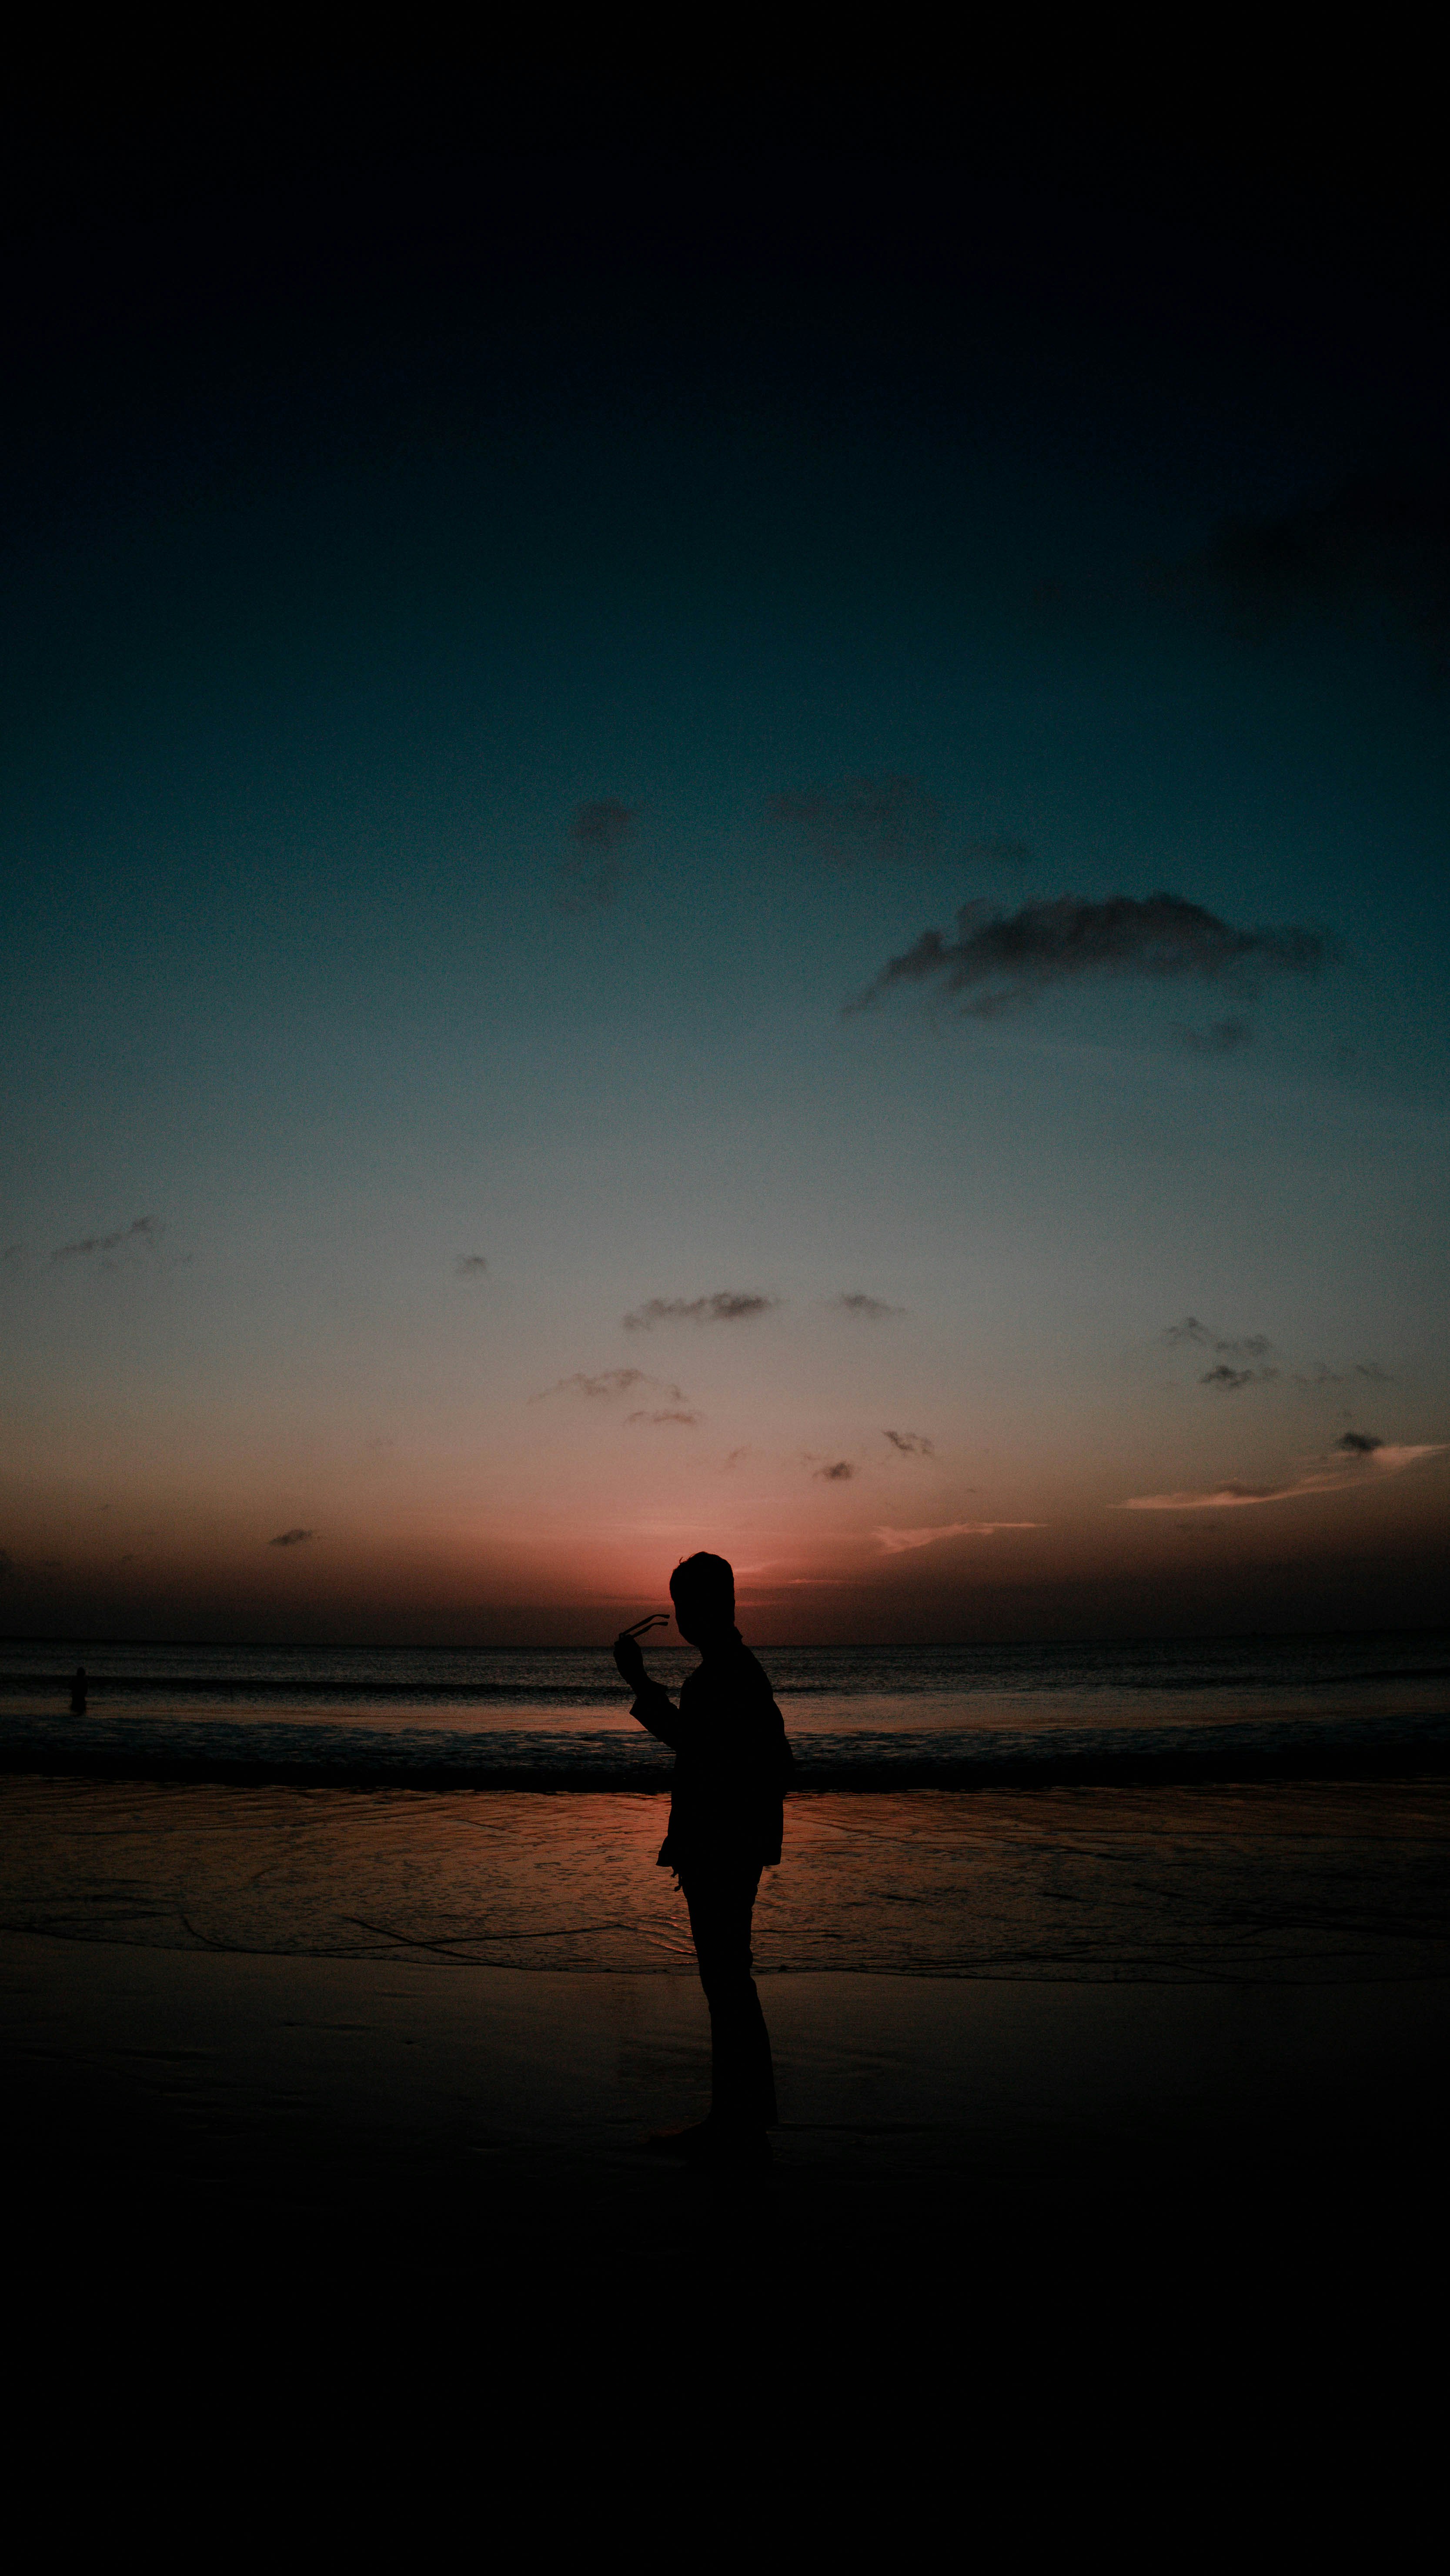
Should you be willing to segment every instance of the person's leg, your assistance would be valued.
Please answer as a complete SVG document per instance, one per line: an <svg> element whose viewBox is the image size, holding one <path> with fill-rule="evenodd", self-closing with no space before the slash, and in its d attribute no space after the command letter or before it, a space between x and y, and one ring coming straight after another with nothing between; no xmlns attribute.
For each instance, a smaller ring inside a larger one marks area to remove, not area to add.
<svg viewBox="0 0 1450 2576"><path fill-rule="evenodd" d="M751 1920L760 1872L749 1870L694 1871L682 1876L702 1983L710 2010L712 2037L712 2124L718 2128L759 2132L776 2124L777 2115L770 2043L752 1973Z"/></svg>

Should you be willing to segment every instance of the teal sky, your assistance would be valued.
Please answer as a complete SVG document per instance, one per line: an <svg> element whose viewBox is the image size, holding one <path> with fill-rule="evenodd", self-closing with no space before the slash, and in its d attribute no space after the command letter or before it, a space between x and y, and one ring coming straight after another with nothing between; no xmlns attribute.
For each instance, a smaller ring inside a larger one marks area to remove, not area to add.
<svg viewBox="0 0 1450 2576"><path fill-rule="evenodd" d="M522 154L467 190L445 152L422 191L362 152L323 225L295 175L216 175L158 213L101 154L92 198L15 255L33 396L14 424L6 639L3 1614L11 1633L584 1637L700 1544L732 1555L760 1638L1368 1624L1435 1616L1450 1424L1444 1341L1446 517L1434 361L1392 209L1370 241L1327 199L1312 263L1289 225L1247 264L1238 227L1146 165L1113 207L1073 165L1002 213L1002 175L932 162L824 161L814 198L781 157L675 179L669 225L582 154ZM958 989L944 966L863 995L929 931L965 943ZM1142 908L1162 892L1197 910L1167 961Z"/></svg>

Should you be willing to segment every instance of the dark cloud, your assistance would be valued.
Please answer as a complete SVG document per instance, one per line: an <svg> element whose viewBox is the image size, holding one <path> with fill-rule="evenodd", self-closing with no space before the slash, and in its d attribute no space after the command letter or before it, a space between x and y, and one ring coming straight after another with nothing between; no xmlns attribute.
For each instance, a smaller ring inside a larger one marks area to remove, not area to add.
<svg viewBox="0 0 1450 2576"><path fill-rule="evenodd" d="M570 827L571 850L559 866L556 899L558 909L570 914L582 914L608 907L614 900L623 876L622 850L635 834L640 809L628 807L617 798L602 798L581 804Z"/></svg>
<svg viewBox="0 0 1450 2576"><path fill-rule="evenodd" d="M1209 981L1268 974L1314 974L1335 953L1327 935L1300 927L1237 929L1198 905L1162 891L1145 899L1119 895L1099 902L1071 896L1027 903L1012 915L996 911L984 902L969 902L958 911L956 939L930 929L886 967L847 1010L861 1009L897 984L935 982L946 994L966 996L965 1015L989 1021L1030 1005L1047 989L1068 982L1129 976L1160 980L1194 977Z"/></svg>
<svg viewBox="0 0 1450 2576"><path fill-rule="evenodd" d="M576 847L595 863L613 856L633 833L638 817L638 809L628 808L616 797L589 801L579 807L569 834Z"/></svg>
<svg viewBox="0 0 1450 2576"><path fill-rule="evenodd" d="M1193 1315L1166 1329L1160 1339L1170 1347L1190 1346L1213 1352L1219 1362L1247 1361L1258 1365L1248 1366L1217 1365L1206 1372L1198 1382L1222 1391L1236 1391L1247 1384L1273 1382L1281 1376L1280 1369L1262 1365L1275 1349L1271 1338L1261 1333L1232 1337L1218 1334ZM1312 1390L1341 1386L1350 1374L1374 1383L1394 1383L1375 1363L1358 1363L1351 1372L1334 1371L1321 1361L1310 1371L1293 1370L1291 1383Z"/></svg>
<svg viewBox="0 0 1450 2576"><path fill-rule="evenodd" d="M486 1258L479 1253L457 1256L454 1265L455 1275L463 1279L477 1280L487 1275L489 1265Z"/></svg>
<svg viewBox="0 0 1450 2576"><path fill-rule="evenodd" d="M1190 1052L1209 1057L1222 1057L1239 1051L1254 1042L1254 1031L1249 1022L1241 1016L1230 1016L1201 1031L1181 1024L1175 1027L1173 1034L1178 1043Z"/></svg>
<svg viewBox="0 0 1450 2576"><path fill-rule="evenodd" d="M282 1548L290 1548L315 1539L318 1534L313 1530L301 1527L294 1527L272 1538L268 1543L271 1547Z"/></svg>
<svg viewBox="0 0 1450 2576"><path fill-rule="evenodd" d="M59 1247L50 1255L53 1262L109 1255L124 1246L133 1244L145 1248L154 1247L163 1230L159 1220L151 1216L142 1216L130 1224L106 1235L81 1239Z"/></svg>
<svg viewBox="0 0 1450 2576"><path fill-rule="evenodd" d="M1212 1350L1221 1357L1263 1360L1275 1348L1269 1337L1261 1333L1235 1337L1221 1336L1195 1317L1189 1316L1179 1323L1166 1328L1161 1338L1169 1346L1189 1345Z"/></svg>
<svg viewBox="0 0 1450 2576"><path fill-rule="evenodd" d="M1174 576L1174 587L1220 602L1241 634L1274 633L1300 617L1348 625L1385 614L1411 633L1441 665L1450 633L1450 476L1442 466L1430 472L1356 477L1316 504L1272 516L1226 522L1204 554Z"/></svg>
<svg viewBox="0 0 1450 2576"><path fill-rule="evenodd" d="M531 1398L532 1402L542 1401L552 1395L571 1392L590 1400L611 1400L648 1388L657 1389L669 1403L684 1403L683 1393L675 1384L664 1385L638 1368L624 1367L593 1374L574 1372Z"/></svg>
<svg viewBox="0 0 1450 2576"><path fill-rule="evenodd" d="M861 778L834 785L781 793L768 800L771 814L794 831L817 854L844 868L865 864L928 863L945 855L942 809L936 799L913 777L892 775L876 780ZM1021 869L1030 857L1029 844L1019 836L991 832L953 843L950 852L958 861L994 868Z"/></svg>
<svg viewBox="0 0 1450 2576"><path fill-rule="evenodd" d="M1334 1445L1337 1451L1349 1456L1370 1456L1387 1446L1380 1437L1350 1430L1343 1433Z"/></svg>
<svg viewBox="0 0 1450 2576"><path fill-rule="evenodd" d="M836 1309L867 1320L875 1321L905 1315L906 1309L862 1292L846 1292L828 1301Z"/></svg>
<svg viewBox="0 0 1450 2576"><path fill-rule="evenodd" d="M1378 1385L1390 1385L1396 1381L1375 1363L1356 1363L1351 1370L1343 1372L1333 1371L1321 1361L1312 1372L1295 1373L1295 1384L1314 1389L1343 1385L1350 1376Z"/></svg>
<svg viewBox="0 0 1450 2576"><path fill-rule="evenodd" d="M814 1471L818 1480L831 1481L848 1481L854 1476L855 1470L850 1462L843 1459L830 1464L821 1466Z"/></svg>
<svg viewBox="0 0 1450 2576"><path fill-rule="evenodd" d="M1190 1315L1181 1322L1165 1329L1161 1337L1164 1343L1171 1346L1187 1343L1208 1347L1213 1345L1213 1335L1197 1318Z"/></svg>
<svg viewBox="0 0 1450 2576"><path fill-rule="evenodd" d="M769 800L773 816L794 828L815 853L845 867L866 863L897 863L936 856L940 843L941 811L934 798L909 776L890 776L877 780L861 778L838 785L777 794Z"/></svg>
<svg viewBox="0 0 1450 2576"><path fill-rule="evenodd" d="M651 1329L660 1324L681 1322L704 1323L750 1320L780 1305L783 1300L760 1294L722 1291L689 1299L649 1299L622 1319L625 1328L634 1331Z"/></svg>
<svg viewBox="0 0 1450 2576"><path fill-rule="evenodd" d="M931 1439L923 1435L884 1428L883 1435L901 1454L924 1456L935 1455L934 1444Z"/></svg>
<svg viewBox="0 0 1450 2576"><path fill-rule="evenodd" d="M704 1418L699 1412L685 1408L667 1408L653 1411L644 1409L633 1410L626 1418L627 1424L674 1425L689 1427L697 1426Z"/></svg>

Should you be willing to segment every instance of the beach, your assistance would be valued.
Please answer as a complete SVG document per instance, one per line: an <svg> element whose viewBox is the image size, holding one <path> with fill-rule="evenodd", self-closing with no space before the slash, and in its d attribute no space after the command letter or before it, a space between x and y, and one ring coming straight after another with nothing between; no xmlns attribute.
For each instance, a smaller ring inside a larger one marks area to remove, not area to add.
<svg viewBox="0 0 1450 2576"><path fill-rule="evenodd" d="M361 2307L374 2335L398 2315L452 2336L472 2317L496 2361L499 2337L616 2326L625 2340L679 2312L783 2330L811 2346L831 2320L919 2337L966 2329L1011 2346L1067 2330L1081 2301L1091 2301L1100 2360L1117 2351L1124 2320L1169 2308L1200 2337L1271 2316L1280 2354L1298 2349L1318 2315L1336 2340L1362 2300L1394 2316L1444 2264L1439 2135L1450 1981L1327 1989L999 1984L826 1973L776 1981L767 1996L786 2116L769 2182L746 2193L657 2162L638 2143L660 2112L699 2107L708 2086L708 2043L698 1999L681 1980L205 1956L75 1947L12 1934L0 1941L11 2207L25 2214L24 2255L11 2276L18 2319L126 2313L128 2338L199 2308L209 2320L306 2317L313 2338Z"/></svg>
<svg viewBox="0 0 1450 2576"><path fill-rule="evenodd" d="M782 2098L772 2175L749 2205L641 2150L647 2129L700 2111L708 2095L708 2027L667 1873L652 1869L660 1799L344 1792L238 1791L25 1779L0 1785L5 1903L0 1968L13 2198L79 2276L190 2277L195 2266L280 2283L321 2276L392 2299L488 2295L519 2305L718 2266L732 2290L918 2304L929 2297L1007 2298L1009 2286L1107 2262L1142 2287L1172 2263L1259 2277L1265 2262L1319 2265L1327 2225L1342 2265L1406 2235L1424 2258L1438 2241L1439 2095L1450 2017L1441 1782L1262 1791L1253 1853L1224 1881L1228 1807L1146 1817L1130 1793L1086 1792L1070 1832L1062 1792L1022 1793L1013 1812L957 1793L937 1800L931 1834L934 1966L869 1965L884 1903L839 1832L873 1827L878 1861L921 1800L795 1800L775 1916L767 1893L755 1946ZM483 1834L519 1965L463 1955L460 1923L440 1938L439 1840ZM788 1903L793 1843L798 1892L830 1864L847 1929L853 1893L864 1910L835 1967L801 1959ZM537 1965L548 1916L598 1891L610 1871L617 1923L593 1934L574 1907L584 1964ZM953 1963L944 1969L943 1854L954 1850L965 1871ZM1298 1902L1245 1922L1245 1901L1272 1881ZM1093 1914L1097 1929L1042 1941L1041 1916ZM901 1835L893 1846L899 1892L915 1849ZM265 1903L253 1881L270 1866L282 1887ZM357 1897L371 1848L372 1902ZM1150 1841L1160 1883L1143 1884Z"/></svg>

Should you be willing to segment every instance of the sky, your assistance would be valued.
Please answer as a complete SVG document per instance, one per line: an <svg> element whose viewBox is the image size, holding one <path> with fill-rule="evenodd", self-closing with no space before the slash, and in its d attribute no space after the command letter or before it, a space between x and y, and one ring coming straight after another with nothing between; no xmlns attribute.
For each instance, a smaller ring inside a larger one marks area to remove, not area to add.
<svg viewBox="0 0 1450 2576"><path fill-rule="evenodd" d="M444 83L343 96L302 80L282 103L263 87L139 115L125 98L62 102L10 159L4 607L4 1125L0 1164L0 1625L7 1634L583 1644L663 1601L669 1568L699 1546L730 1556L754 1642L1169 1634L1423 1623L1442 1615L1450 1420L1444 1318L1450 504L1433 182L1360 103L1286 147L1275 120L1168 137L1034 94L732 105L535 91L499 117Z"/></svg>

